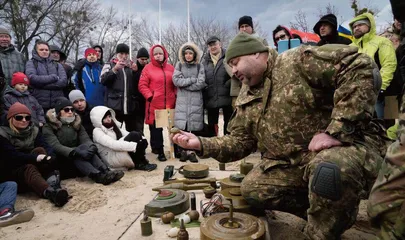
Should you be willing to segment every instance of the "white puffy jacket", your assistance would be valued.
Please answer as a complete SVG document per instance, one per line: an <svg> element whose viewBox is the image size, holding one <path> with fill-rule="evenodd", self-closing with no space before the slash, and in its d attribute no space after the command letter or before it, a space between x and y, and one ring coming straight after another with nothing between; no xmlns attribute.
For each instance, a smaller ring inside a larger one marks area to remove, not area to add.
<svg viewBox="0 0 405 240"><path fill-rule="evenodd" d="M94 127L93 134L93 142L97 145L99 153L103 161L109 164L113 168L134 168L134 163L128 153L129 152L135 152L137 144L136 142L132 142L124 141L125 136L129 134L125 129L119 128L123 136L118 140L113 128L107 128L102 125L102 120L105 115L107 111L110 111L112 119L118 127L122 124L116 120L114 110L104 106L96 106L91 110L90 114L90 118Z"/></svg>

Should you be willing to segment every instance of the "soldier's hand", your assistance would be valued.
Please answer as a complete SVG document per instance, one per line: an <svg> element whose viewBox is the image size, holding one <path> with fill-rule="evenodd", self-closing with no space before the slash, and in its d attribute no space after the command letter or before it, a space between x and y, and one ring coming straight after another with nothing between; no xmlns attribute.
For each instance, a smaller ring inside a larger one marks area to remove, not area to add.
<svg viewBox="0 0 405 240"><path fill-rule="evenodd" d="M171 134L172 141L176 144L183 148L193 150L201 150L201 145L200 141L197 136L194 135L194 134L182 131L179 132L181 133Z"/></svg>
<svg viewBox="0 0 405 240"><path fill-rule="evenodd" d="M326 149L336 146L341 146L342 144L341 142L329 135L325 133L318 133L320 134L316 134L312 139L308 147L309 150L312 151L317 152Z"/></svg>

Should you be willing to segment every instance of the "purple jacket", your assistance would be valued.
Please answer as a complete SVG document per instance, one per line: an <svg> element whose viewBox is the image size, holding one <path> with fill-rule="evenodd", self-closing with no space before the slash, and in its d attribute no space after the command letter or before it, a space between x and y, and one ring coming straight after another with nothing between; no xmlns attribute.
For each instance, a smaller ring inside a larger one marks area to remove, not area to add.
<svg viewBox="0 0 405 240"><path fill-rule="evenodd" d="M39 122L45 124L46 122L44 115L44 112L42 107L34 97L27 91L26 91L22 93L14 89L7 89L4 95L4 114L7 115L9 109L14 103L18 102L25 105L26 106L30 109L33 123L38 126Z"/></svg>
<svg viewBox="0 0 405 240"><path fill-rule="evenodd" d="M32 52L32 58L27 63L25 72L28 77L32 88L31 93L38 101L42 106L44 110L54 107L54 100L59 97L63 97L63 90L67 85L67 78L66 73L62 65L54 61L49 57L45 59L40 57L34 48Z"/></svg>

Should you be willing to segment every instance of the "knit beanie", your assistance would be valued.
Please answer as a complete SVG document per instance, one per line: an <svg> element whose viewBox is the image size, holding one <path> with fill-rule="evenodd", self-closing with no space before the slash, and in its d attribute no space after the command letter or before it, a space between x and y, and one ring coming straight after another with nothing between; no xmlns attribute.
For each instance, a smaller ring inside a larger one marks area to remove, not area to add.
<svg viewBox="0 0 405 240"><path fill-rule="evenodd" d="M86 99L83 93L79 90L72 90L69 94L69 98L70 102L74 103L76 100L80 100L81 99L86 100Z"/></svg>
<svg viewBox="0 0 405 240"><path fill-rule="evenodd" d="M28 77L23 73L21 72L17 72L12 75L11 86L13 87L17 84L24 84L29 85L29 81Z"/></svg>
<svg viewBox="0 0 405 240"><path fill-rule="evenodd" d="M86 59L88 55L91 54L91 53L96 55L97 56L98 55L96 50L92 48L87 48L85 51L85 57Z"/></svg>
<svg viewBox="0 0 405 240"><path fill-rule="evenodd" d="M61 110L68 106L73 106L73 104L67 99L63 97L61 97L57 99L55 103L55 110L56 114L59 114Z"/></svg>
<svg viewBox="0 0 405 240"><path fill-rule="evenodd" d="M7 120L8 120L18 114L26 114L31 115L31 112L28 107L23 104L16 102L9 108L7 116Z"/></svg>
<svg viewBox="0 0 405 240"><path fill-rule="evenodd" d="M249 34L242 32L237 35L231 42L226 51L225 58L226 63L227 63L232 59L236 57L247 55L264 52L268 52L269 48L264 45L258 38Z"/></svg>
<svg viewBox="0 0 405 240"><path fill-rule="evenodd" d="M147 49L143 47L138 50L136 58L139 58L144 57L149 58L149 54Z"/></svg>
<svg viewBox="0 0 405 240"><path fill-rule="evenodd" d="M6 34L10 36L11 39L11 36L9 30L3 27L0 27L0 34Z"/></svg>
<svg viewBox="0 0 405 240"><path fill-rule="evenodd" d="M121 43L117 45L116 49L116 53L125 53L129 54L129 46L123 43Z"/></svg>
<svg viewBox="0 0 405 240"><path fill-rule="evenodd" d="M164 53L163 49L159 46L155 47L153 50L153 54L160 53L164 54Z"/></svg>
<svg viewBox="0 0 405 240"><path fill-rule="evenodd" d="M352 24L352 28L354 28L356 25L361 24L366 24L369 28L371 25L370 21L366 18L365 19L361 19L357 21Z"/></svg>
<svg viewBox="0 0 405 240"><path fill-rule="evenodd" d="M242 27L241 26L241 25L246 24L252 27L253 29L253 22L252 17L248 16L241 16L243 17L239 18L238 26L239 26L238 28Z"/></svg>

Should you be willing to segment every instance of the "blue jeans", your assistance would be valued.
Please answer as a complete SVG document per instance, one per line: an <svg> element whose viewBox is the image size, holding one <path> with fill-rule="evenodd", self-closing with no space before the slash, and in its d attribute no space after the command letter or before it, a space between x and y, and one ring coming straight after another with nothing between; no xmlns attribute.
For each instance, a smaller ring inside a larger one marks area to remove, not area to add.
<svg viewBox="0 0 405 240"><path fill-rule="evenodd" d="M375 105L375 109L377 116L378 119L384 119L384 113L385 103L385 99L383 100L377 100L376 104Z"/></svg>
<svg viewBox="0 0 405 240"><path fill-rule="evenodd" d="M17 195L17 183L15 182L7 181L9 182L0 183L0 212L5 209L10 209L14 210L14 207Z"/></svg>

